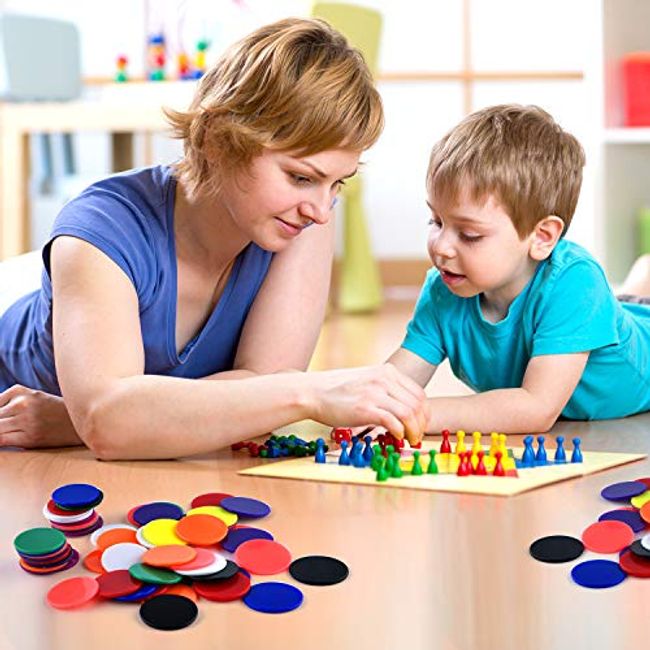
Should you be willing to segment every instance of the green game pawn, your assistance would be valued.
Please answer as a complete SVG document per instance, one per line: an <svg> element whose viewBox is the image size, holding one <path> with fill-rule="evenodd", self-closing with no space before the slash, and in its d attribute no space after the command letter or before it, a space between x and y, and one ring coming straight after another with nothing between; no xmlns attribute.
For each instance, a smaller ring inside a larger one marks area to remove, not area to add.
<svg viewBox="0 0 650 650"><path fill-rule="evenodd" d="M386 471L389 477L392 475L395 459L394 458L394 453L387 454L385 466L386 470Z"/></svg>
<svg viewBox="0 0 650 650"><path fill-rule="evenodd" d="M430 450L429 452L430 460L427 469L427 474L438 474L438 469L435 458L436 454L436 450Z"/></svg>
<svg viewBox="0 0 650 650"><path fill-rule="evenodd" d="M404 475L400 465L400 456L398 452L394 452L393 457L393 466L392 471L390 474L391 478L400 478Z"/></svg>
<svg viewBox="0 0 650 650"><path fill-rule="evenodd" d="M411 475L418 476L423 475L423 470L420 463L420 452L416 450L413 454L413 466L411 471Z"/></svg>
<svg viewBox="0 0 650 650"><path fill-rule="evenodd" d="M384 459L378 446L374 451L374 454L370 466L373 471L377 472L380 466Z"/></svg>
<svg viewBox="0 0 650 650"><path fill-rule="evenodd" d="M386 463L382 462L377 471L376 480L379 482L384 482L388 480L389 476L386 467Z"/></svg>

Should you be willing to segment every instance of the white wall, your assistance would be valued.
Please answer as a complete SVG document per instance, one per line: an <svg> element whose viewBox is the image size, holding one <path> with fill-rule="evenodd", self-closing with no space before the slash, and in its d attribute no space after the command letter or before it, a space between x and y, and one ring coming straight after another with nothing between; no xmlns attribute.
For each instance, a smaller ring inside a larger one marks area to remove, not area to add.
<svg viewBox="0 0 650 650"><path fill-rule="evenodd" d="M424 182L428 153L433 142L464 116L461 83L454 81L383 82L379 85L386 107L386 129L380 141L365 157L367 164L364 173L367 212L376 255L383 258L425 257L426 218ZM598 9L590 0L545 0L473 0L470 50L475 69L485 71L552 70L582 71L586 66L585 45L590 29L590 13ZM358 3L380 9L385 17L380 69L385 72L446 72L459 70L462 65L462 0L400 0L365 0ZM79 27L82 39L83 72L87 76L112 77L116 55L123 52L130 57L130 73L142 75L145 25L145 3L132 0L114 0L110 3L87 0L8 0L3 3L4 9L72 19ZM182 40L189 48L199 38L206 36L213 40L209 58L213 60L228 43L259 25L287 15L307 15L311 2L296 0L245 0L239 3L225 0L149 0L149 30L176 24L169 39L175 47ZM588 97L583 81L535 81L519 82L485 81L474 85L474 108L501 102L536 103L551 111L561 124L586 141L591 136L584 116L589 113ZM78 137L76 149L83 177L91 178L108 170L108 145L104 135ZM570 236L593 249L594 232L591 202L582 200ZM153 151L160 160L169 160L179 153L178 143L168 143L157 137ZM52 205L44 209L50 217Z"/></svg>

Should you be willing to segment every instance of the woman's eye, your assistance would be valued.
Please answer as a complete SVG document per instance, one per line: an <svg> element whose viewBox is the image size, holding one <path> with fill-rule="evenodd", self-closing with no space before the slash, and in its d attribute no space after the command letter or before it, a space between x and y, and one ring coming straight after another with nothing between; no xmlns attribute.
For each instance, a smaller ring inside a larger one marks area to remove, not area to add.
<svg viewBox="0 0 650 650"><path fill-rule="evenodd" d="M427 224L430 226L435 226L439 228L442 226L441 222L432 217L428 220Z"/></svg>
<svg viewBox="0 0 650 650"><path fill-rule="evenodd" d="M301 185L307 185L311 183L311 179L309 177L301 175L301 174L290 173L291 178L296 184Z"/></svg>

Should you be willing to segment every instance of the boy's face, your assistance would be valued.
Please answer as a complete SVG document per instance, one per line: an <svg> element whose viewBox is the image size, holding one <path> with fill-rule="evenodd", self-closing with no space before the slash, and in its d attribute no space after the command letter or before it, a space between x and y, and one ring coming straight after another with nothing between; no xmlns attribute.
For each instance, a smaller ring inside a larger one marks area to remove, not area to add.
<svg viewBox="0 0 650 650"><path fill-rule="evenodd" d="M434 265L440 272L442 280L453 294L466 298L482 293L487 303L507 307L521 291L534 273L536 263L530 255L532 235L520 238L509 216L493 195L489 195L485 203L476 203L464 192L453 205L437 205L431 198L428 202L432 212L431 227L428 242L428 251Z"/></svg>

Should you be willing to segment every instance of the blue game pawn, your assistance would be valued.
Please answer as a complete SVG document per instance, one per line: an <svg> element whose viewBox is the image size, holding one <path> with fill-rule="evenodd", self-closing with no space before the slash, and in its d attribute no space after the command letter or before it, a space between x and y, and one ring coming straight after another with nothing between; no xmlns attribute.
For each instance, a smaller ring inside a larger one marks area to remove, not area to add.
<svg viewBox="0 0 650 650"><path fill-rule="evenodd" d="M349 455L347 450L348 442L344 439L341 443L341 455L340 453L338 464L344 466L349 466L351 463Z"/></svg>
<svg viewBox="0 0 650 650"><path fill-rule="evenodd" d="M533 467L535 462L535 453L533 448L534 436L527 436L524 438L524 442L525 448L522 456L521 463L522 467Z"/></svg>
<svg viewBox="0 0 650 650"><path fill-rule="evenodd" d="M535 457L535 462L539 464L546 464L547 460L547 454L544 446L544 442L545 438L541 435L537 437L538 444L538 448Z"/></svg>
<svg viewBox="0 0 650 650"><path fill-rule="evenodd" d="M323 438L317 438L317 448L315 454L315 463L326 464L325 448L325 442Z"/></svg>
<svg viewBox="0 0 650 650"><path fill-rule="evenodd" d="M581 444L581 438L574 438L572 442L574 446L571 459L571 463L583 463L583 457L580 446Z"/></svg>
<svg viewBox="0 0 650 650"><path fill-rule="evenodd" d="M554 457L554 461L557 463L566 463L567 461L566 456L566 452L564 446L564 436L557 436L556 440L557 444L557 448Z"/></svg>
<svg viewBox="0 0 650 650"><path fill-rule="evenodd" d="M370 465L373 457L372 440L372 436L368 435L364 437L365 447L363 451L363 457L366 465Z"/></svg>
<svg viewBox="0 0 650 650"><path fill-rule="evenodd" d="M363 456L363 443L357 441L354 445L351 457L351 461L353 466L357 468L364 468L366 465L365 460Z"/></svg>

